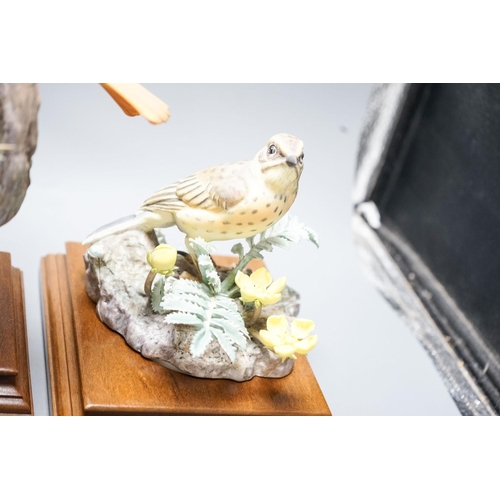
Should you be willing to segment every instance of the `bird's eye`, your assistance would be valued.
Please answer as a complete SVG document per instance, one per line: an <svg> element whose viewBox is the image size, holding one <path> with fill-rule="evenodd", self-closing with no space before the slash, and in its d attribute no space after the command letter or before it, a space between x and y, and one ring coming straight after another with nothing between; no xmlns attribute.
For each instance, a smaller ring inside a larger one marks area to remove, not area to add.
<svg viewBox="0 0 500 500"><path fill-rule="evenodd" d="M304 159L304 152L299 158L300 163L302 163Z"/></svg>
<svg viewBox="0 0 500 500"><path fill-rule="evenodd" d="M276 154L277 153L277 149L275 145L273 144L271 144L268 149L267 155L272 156Z"/></svg>

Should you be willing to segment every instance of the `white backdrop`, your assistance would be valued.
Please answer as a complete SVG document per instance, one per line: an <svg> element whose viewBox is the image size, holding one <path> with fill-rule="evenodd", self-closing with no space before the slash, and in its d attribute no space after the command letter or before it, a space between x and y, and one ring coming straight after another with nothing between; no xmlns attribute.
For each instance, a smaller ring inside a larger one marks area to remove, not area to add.
<svg viewBox="0 0 500 500"><path fill-rule="evenodd" d="M322 85L163 84L145 85L170 105L171 118L167 124L154 127L141 118L127 118L98 84L42 84L40 88L42 104L39 116L39 142L33 159L32 182L24 203L16 217L0 229L0 249L11 253L13 264L24 272L32 383L36 415L45 415L49 412L41 310L39 274L41 257L50 253L63 253L65 241L80 241L95 228L122 216L135 212L145 198L159 188L210 164L249 159L277 132L288 132L301 138L305 145L305 166L298 197L290 212L320 233L320 250L305 241L289 251L277 250L265 259L274 277L287 275L288 283L302 295L301 316L315 320L319 343L308 359L334 415L454 415L459 414L430 360L402 321L359 271L351 230L351 190L363 114L371 85ZM171 245L183 246L183 235L173 228L169 232ZM217 244L221 252L228 252L231 243Z"/></svg>

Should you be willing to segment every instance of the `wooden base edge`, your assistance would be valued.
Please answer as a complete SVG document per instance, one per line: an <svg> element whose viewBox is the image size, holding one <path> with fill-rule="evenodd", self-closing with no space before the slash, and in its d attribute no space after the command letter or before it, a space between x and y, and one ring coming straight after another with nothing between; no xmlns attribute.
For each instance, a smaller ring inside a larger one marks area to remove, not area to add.
<svg viewBox="0 0 500 500"><path fill-rule="evenodd" d="M45 336L51 401L51 414L56 415L281 415L331 415L330 411L307 361L304 357L299 358L291 375L282 379L261 379L257 377L247 382L199 379L171 371L143 357L128 346L120 335L110 330L97 319L95 305L88 298L84 289L83 247L79 244L67 244L67 255L48 255L42 259L41 266ZM110 369L103 367L102 361L112 349L114 353L109 356Z"/></svg>
<svg viewBox="0 0 500 500"><path fill-rule="evenodd" d="M43 258L41 267L42 297L44 316L44 326L49 384L51 414L60 416L77 415L83 415L81 395L73 319L66 263L66 257L62 255L50 255Z"/></svg>
<svg viewBox="0 0 500 500"><path fill-rule="evenodd" d="M0 415L33 415L33 406L30 375L28 346L26 326L24 292L22 274L20 270L11 266L10 255L0 251L0 316L2 320L0 327Z"/></svg>

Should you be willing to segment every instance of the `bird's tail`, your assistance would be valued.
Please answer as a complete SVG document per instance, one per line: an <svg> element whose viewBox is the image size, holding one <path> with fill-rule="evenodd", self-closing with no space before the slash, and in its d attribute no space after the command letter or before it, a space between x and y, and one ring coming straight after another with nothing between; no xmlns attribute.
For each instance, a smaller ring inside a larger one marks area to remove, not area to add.
<svg viewBox="0 0 500 500"><path fill-rule="evenodd" d="M129 230L138 229L146 231L150 231L154 228L159 227L168 227L174 224L174 220L172 214L167 212L160 214L147 211L139 212L137 214L121 218L113 222L101 227L88 236L83 242L83 245L92 244L106 237L124 232Z"/></svg>

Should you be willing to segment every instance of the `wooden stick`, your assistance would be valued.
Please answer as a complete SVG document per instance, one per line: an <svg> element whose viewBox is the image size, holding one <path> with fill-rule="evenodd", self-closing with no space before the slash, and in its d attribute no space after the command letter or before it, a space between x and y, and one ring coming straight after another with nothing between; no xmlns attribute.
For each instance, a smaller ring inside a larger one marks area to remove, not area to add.
<svg viewBox="0 0 500 500"><path fill-rule="evenodd" d="M258 307L255 307L253 311L252 315L246 322L246 326L249 327L255 324L256 322L259 318L261 314L262 306Z"/></svg>
<svg viewBox="0 0 500 500"><path fill-rule="evenodd" d="M168 105L141 85L136 83L101 83L101 85L110 95L125 113L129 116L136 116L141 115L153 124L159 124L167 121L170 116Z"/></svg>
<svg viewBox="0 0 500 500"><path fill-rule="evenodd" d="M151 295L152 285L156 275L156 273L152 271L150 271L146 279L144 286L144 290L145 294L149 297Z"/></svg>

